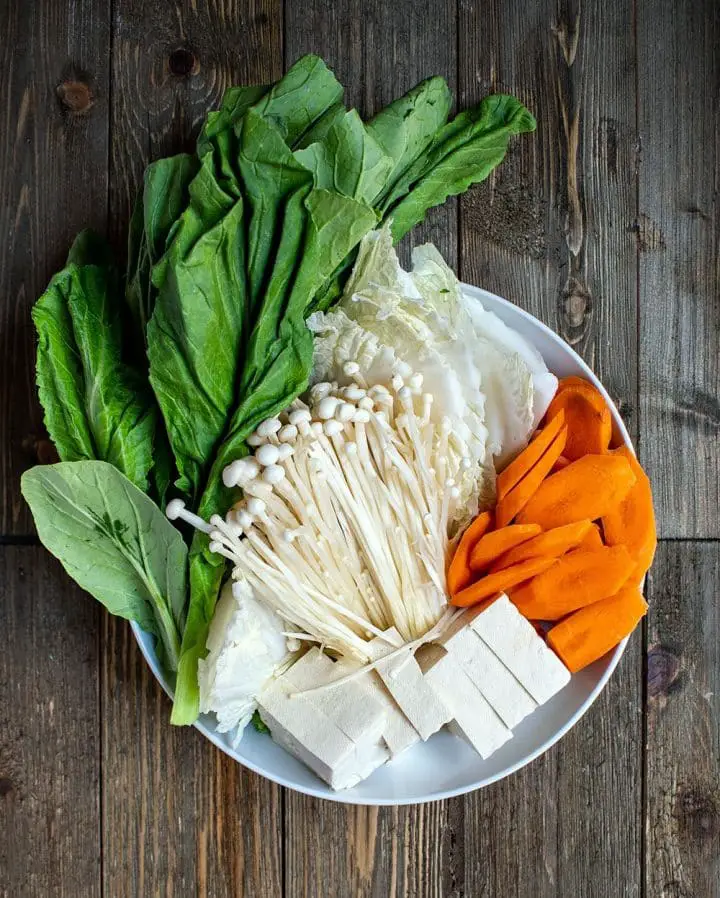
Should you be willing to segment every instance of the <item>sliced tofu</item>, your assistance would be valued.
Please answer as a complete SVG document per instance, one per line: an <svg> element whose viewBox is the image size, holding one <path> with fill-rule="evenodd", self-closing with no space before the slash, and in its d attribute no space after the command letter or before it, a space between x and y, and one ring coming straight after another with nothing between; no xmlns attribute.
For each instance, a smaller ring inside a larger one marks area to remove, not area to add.
<svg viewBox="0 0 720 898"><path fill-rule="evenodd" d="M506 595L502 595L470 617L470 625L473 630L530 694L539 705L545 703L570 681L571 676L569 671L555 654L538 635L530 622L522 616Z"/></svg>
<svg viewBox="0 0 720 898"><path fill-rule="evenodd" d="M452 714L435 691L425 679L418 663L411 651L407 650L386 661L379 661L376 668L378 674L406 717L423 740L427 739L451 719ZM372 640L371 647L376 658L395 651L391 645L383 644L381 640ZM400 637L394 629L389 632L393 639Z"/></svg>
<svg viewBox="0 0 720 898"><path fill-rule="evenodd" d="M478 689L506 726L512 729L537 708L538 704L529 693L490 649L470 626L472 615L468 612L458 618L438 641Z"/></svg>
<svg viewBox="0 0 720 898"><path fill-rule="evenodd" d="M365 778L390 757L387 750L378 743L363 744L353 741L328 717L315 705L310 696L294 695L295 686L284 675L271 683L258 697L258 705L263 719L269 728L274 740L311 769L334 789L350 788Z"/></svg>
<svg viewBox="0 0 720 898"><path fill-rule="evenodd" d="M385 705L363 685L362 678L355 678L336 687L308 693L307 698L324 714L337 725L342 732L355 742L366 744L379 743L385 729L388 715ZM349 671L333 661L317 648L313 648L298 660L285 674L285 679L299 691L311 689L341 678Z"/></svg>
<svg viewBox="0 0 720 898"><path fill-rule="evenodd" d="M451 730L465 739L483 758L487 758L512 737L511 729L506 726L484 697L482 693L466 674L453 656L440 645L428 644L420 648L416 654L417 661L427 681L438 694L453 716L450 726Z"/></svg>
<svg viewBox="0 0 720 898"><path fill-rule="evenodd" d="M416 743L420 741L420 736L405 715L380 678L376 671L371 670L357 678L355 682L375 701L380 703L386 713L385 723L382 732L382 737L392 758L396 757ZM354 662L340 659L335 666L338 670L338 675L345 675L358 669L360 665Z"/></svg>

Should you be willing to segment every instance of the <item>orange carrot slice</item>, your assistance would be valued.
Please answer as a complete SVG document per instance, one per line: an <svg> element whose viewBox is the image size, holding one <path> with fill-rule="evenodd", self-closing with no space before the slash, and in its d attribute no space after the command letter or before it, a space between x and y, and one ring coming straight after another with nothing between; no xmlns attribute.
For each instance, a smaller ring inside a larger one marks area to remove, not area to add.
<svg viewBox="0 0 720 898"><path fill-rule="evenodd" d="M497 502L501 501L537 463L555 439L565 423L563 411L547 422L546 426L538 432L528 445L497 477L496 488Z"/></svg>
<svg viewBox="0 0 720 898"><path fill-rule="evenodd" d="M557 558L580 545L594 527L590 520L585 520L560 527L544 532L511 550L499 558L491 569L491 573L536 557L553 557Z"/></svg>
<svg viewBox="0 0 720 898"><path fill-rule="evenodd" d="M554 565L525 584L509 591L511 600L525 617L535 620L556 620L580 608L613 595L624 585L634 570L634 561L624 546L604 547L592 550L576 549L556 561Z"/></svg>
<svg viewBox="0 0 720 898"><path fill-rule="evenodd" d="M528 503L532 498L550 472L557 459L563 451L567 435L567 427L563 426L540 459L514 488L497 504L495 512L496 526L499 529L508 525ZM535 523L530 521L523 523Z"/></svg>
<svg viewBox="0 0 720 898"><path fill-rule="evenodd" d="M542 531L538 525L511 525L485 534L475 545L470 553L469 566L475 572L484 570L502 555L511 549L538 535Z"/></svg>
<svg viewBox="0 0 720 898"><path fill-rule="evenodd" d="M612 434L612 418L609 408L600 392L588 382L575 380L562 382L546 413L546 417L549 422L562 411L565 415L565 422L568 427L568 436L564 452L565 457L572 461L588 454L601 454L608 450Z"/></svg>
<svg viewBox="0 0 720 898"><path fill-rule="evenodd" d="M597 524L592 524L591 528L581 542L579 543L577 548L586 549L594 549L599 548L605 545L600 529Z"/></svg>
<svg viewBox="0 0 720 898"><path fill-rule="evenodd" d="M636 562L636 569L632 581L639 584L652 564L657 544L656 526L650 481L632 451L627 446L621 446L610 453L627 459L630 464L637 479L635 484L621 502L604 516L602 520L605 540L608 545L625 545Z"/></svg>
<svg viewBox="0 0 720 898"><path fill-rule="evenodd" d="M492 522L492 516L490 512L483 512L477 516L463 532L448 569L447 574L447 587L449 594L453 595L461 590L472 581L473 575L469 567L469 557L471 549L490 527Z"/></svg>
<svg viewBox="0 0 720 898"><path fill-rule="evenodd" d="M534 558L523 563L484 577L452 596L450 603L455 606L462 607L467 607L505 591L541 573L557 563L556 559L550 558Z"/></svg>
<svg viewBox="0 0 720 898"><path fill-rule="evenodd" d="M586 519L595 520L606 515L619 505L635 484L637 479L629 461L619 455L608 454L584 456L545 480L517 516L517 523L537 523L545 530Z"/></svg>
<svg viewBox="0 0 720 898"><path fill-rule="evenodd" d="M646 612L648 606L638 588L631 586L622 589L614 595L578 610L553 627L547 635L548 642L571 672L575 673L603 656L633 631Z"/></svg>

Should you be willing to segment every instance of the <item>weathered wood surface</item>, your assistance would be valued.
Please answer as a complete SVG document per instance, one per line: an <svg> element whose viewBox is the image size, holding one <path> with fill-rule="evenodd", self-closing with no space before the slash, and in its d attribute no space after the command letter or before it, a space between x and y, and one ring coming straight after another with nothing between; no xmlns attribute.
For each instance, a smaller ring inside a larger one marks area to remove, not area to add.
<svg viewBox="0 0 720 898"><path fill-rule="evenodd" d="M648 702L646 753L648 807L645 870L647 895L659 898L683 898L687 896L720 897L720 605L717 598L720 579L720 546L715 542L672 541L661 545L650 579L648 596L651 607L648 622L647 690Z"/></svg>
<svg viewBox="0 0 720 898"><path fill-rule="evenodd" d="M667 542L650 583L649 654L638 632L609 685L583 721L547 754L510 779L463 799L406 809L347 808L283 791L232 763L195 732L171 729L168 704L134 645L127 626L95 609L39 547L6 545L33 534L19 495L19 472L49 452L33 392L31 302L61 263L74 233L87 224L106 231L119 250L144 165L151 158L186 147L201 116L230 82L273 79L303 51L320 52L336 70L354 104L368 114L427 74L443 73L465 106L489 90L515 91L538 115L539 133L517 142L499 174L458 202L435 212L413 240L433 239L465 278L513 299L563 334L599 372L620 406L654 478L662 535L720 537L718 506L718 129L720 14L713 0L643 0L621 3L382 2L273 0L143 3L138 0L42 0L33 4L0 4L0 56L6 75L0 146L0 621L6 644L0 660L0 897L57 895L362 896L599 898L720 896L720 797L718 543Z"/></svg>
<svg viewBox="0 0 720 898"><path fill-rule="evenodd" d="M0 631L3 635L3 648L0 654L0 897L9 898L101 896L102 892L100 828L100 728L98 694L98 610L94 602L66 578L58 563L39 546L3 546L0 552Z"/></svg>
<svg viewBox="0 0 720 898"><path fill-rule="evenodd" d="M720 479L718 475L718 443L720 435L720 5L714 0L646 0L638 5L638 78L642 88L639 104L640 159L637 234L640 257L639 280L642 438L639 451L654 484L661 537L720 537Z"/></svg>

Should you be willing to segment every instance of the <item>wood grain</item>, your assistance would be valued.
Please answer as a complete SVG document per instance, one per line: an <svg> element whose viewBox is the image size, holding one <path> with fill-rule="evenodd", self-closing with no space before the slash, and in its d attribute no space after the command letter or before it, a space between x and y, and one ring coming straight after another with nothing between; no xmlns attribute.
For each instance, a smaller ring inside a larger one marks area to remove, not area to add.
<svg viewBox="0 0 720 898"><path fill-rule="evenodd" d="M716 542L678 542L663 543L650 578L648 631L647 686L648 701L647 754L646 894L655 898L720 897L720 607L717 602L720 579L720 544Z"/></svg>
<svg viewBox="0 0 720 898"><path fill-rule="evenodd" d="M640 328L643 440L640 453L653 483L661 537L720 537L720 483L718 479L718 443L720 433L720 117L720 7L715 0L657 0L639 0L638 9L639 84L639 121L642 144L637 235L640 257Z"/></svg>
<svg viewBox="0 0 720 898"><path fill-rule="evenodd" d="M463 799L404 809L344 807L287 792L285 820L286 892L287 898L328 894L341 898L398 895L427 896L463 896ZM456 79L456 11L454 2L385 3L378 0L366 4L351 0L336 2L285 0L286 65L308 51L321 54L346 88L346 103L354 105L367 117L429 75L444 75L454 92ZM405 244L403 256L407 262L408 247L432 239L453 265L457 264L457 204L451 202L433 212Z"/></svg>
<svg viewBox="0 0 720 898"><path fill-rule="evenodd" d="M3 73L3 97L0 103L0 319L0 407L0 534L27 534L33 531L30 515L20 496L19 481L22 470L53 453L44 433L40 408L35 396L34 361L34 333L29 316L30 308L53 274L63 264L74 235L85 226L104 231L107 213L108 73L107 69L109 0L78 0L69 5L61 0L40 0L34 3L0 3L0 63Z"/></svg>
<svg viewBox="0 0 720 898"><path fill-rule="evenodd" d="M1 546L0 551L0 626L4 644L0 656L0 897L5 898L53 898L57 896L92 898L101 894L99 781L100 765L98 684L96 674L98 662L98 610L95 603L72 584L55 560L40 547Z"/></svg>
<svg viewBox="0 0 720 898"><path fill-rule="evenodd" d="M538 118L538 131L515 142L506 161L488 181L468 193L460 201L461 273L464 278L512 300L557 330L597 371L613 395L633 433L637 425L637 250L632 227L636 213L635 50L631 7L609 3L547 3L461 3L459 27L460 94L462 106L476 101L488 91L509 91L521 97ZM490 865L479 861L468 865L466 885L468 895L631 896L640 895L642 701L640 642L635 637L611 683L589 713L547 756L519 775L466 798L466 859L492 858Z"/></svg>
<svg viewBox="0 0 720 898"><path fill-rule="evenodd" d="M104 895L108 896L169 895L276 897L282 890L281 790L231 762L193 729L173 729L169 723L170 706L134 644L126 623L104 616L102 695ZM110 176L111 235L118 249L122 249L131 208L147 161L188 148L205 114L230 84L267 82L282 72L282 4L273 2L147 3L136 0L119 0L114 4L111 125L113 137Z"/></svg>
<svg viewBox="0 0 720 898"><path fill-rule="evenodd" d="M323 0L285 0L285 59L288 66L304 53L315 52L325 59L346 89L345 103L358 108L364 116L371 116L424 78L435 74L444 76L454 94L456 89L456 27L457 13L455 0L418 0L412 3L351 0L332 2ZM408 236L402 248L402 258L407 261L410 247L432 240L453 266L457 261L457 203L451 199L444 206L431 210L426 221Z"/></svg>

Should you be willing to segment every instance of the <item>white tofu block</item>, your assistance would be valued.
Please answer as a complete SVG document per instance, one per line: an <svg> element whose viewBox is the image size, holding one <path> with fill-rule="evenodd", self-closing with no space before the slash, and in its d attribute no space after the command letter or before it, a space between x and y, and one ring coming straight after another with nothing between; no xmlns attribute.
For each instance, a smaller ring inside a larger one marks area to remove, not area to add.
<svg viewBox="0 0 720 898"><path fill-rule="evenodd" d="M269 728L274 740L311 769L334 789L350 788L365 778L390 757L387 750L378 743L353 741L325 714L313 702L310 693L307 697L294 694L295 686L286 680L285 675L276 680L259 695L258 704L263 719Z"/></svg>
<svg viewBox="0 0 720 898"><path fill-rule="evenodd" d="M376 668L378 674L406 717L424 741L451 719L452 715L437 694L427 682L413 654L407 650L386 661L380 661ZM378 655L387 654L395 650L380 640L372 640Z"/></svg>
<svg viewBox="0 0 720 898"><path fill-rule="evenodd" d="M538 635L530 622L522 616L506 595L502 595L488 606L472 617L470 626L532 696L539 705L545 703L570 681L571 676L569 671L555 654Z"/></svg>
<svg viewBox="0 0 720 898"><path fill-rule="evenodd" d="M512 737L512 733L486 700L480 691L464 672L452 655L439 645L425 645L418 650L416 657L427 681L438 694L453 716L450 726L450 730L463 737L483 758L487 758Z"/></svg>
<svg viewBox="0 0 720 898"><path fill-rule="evenodd" d="M469 615L463 614L443 635L438 641L483 695L507 727L514 729L521 721L535 710L538 705L529 693L472 629L468 621Z"/></svg>
<svg viewBox="0 0 720 898"><path fill-rule="evenodd" d="M385 722L382 732L382 737L390 753L391 758L395 758L404 751L421 740L419 734L409 721L376 672L372 670L357 678L354 682L384 708L386 715ZM336 666L343 675L351 672L361 666L357 663L340 659Z"/></svg>
<svg viewBox="0 0 720 898"><path fill-rule="evenodd" d="M314 706L334 722L343 733L357 743L378 743L383 735L388 715L385 706L361 682L362 678L357 678L334 687L307 693ZM312 648L284 673L285 679L299 691L310 689L341 678L349 671L339 663L334 662L318 648Z"/></svg>

